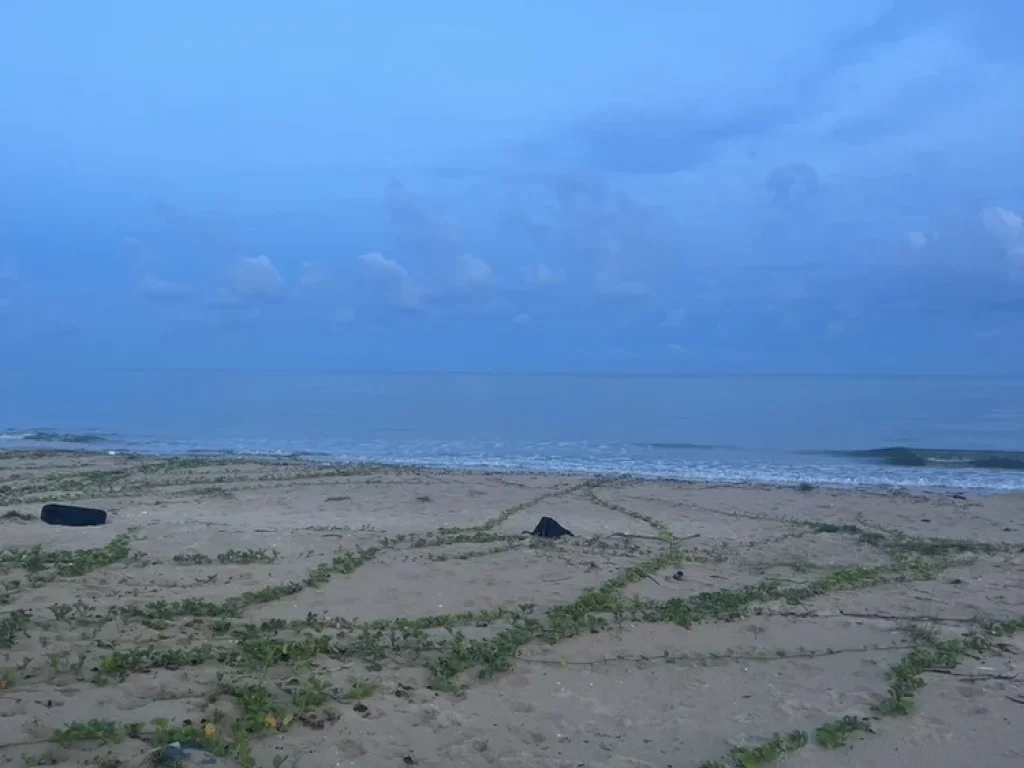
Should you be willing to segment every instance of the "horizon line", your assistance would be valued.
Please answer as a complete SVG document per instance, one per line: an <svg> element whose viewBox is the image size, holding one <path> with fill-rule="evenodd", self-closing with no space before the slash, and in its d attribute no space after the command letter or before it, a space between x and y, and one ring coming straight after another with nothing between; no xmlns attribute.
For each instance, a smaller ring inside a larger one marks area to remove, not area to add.
<svg viewBox="0 0 1024 768"><path fill-rule="evenodd" d="M121 366L105 367L52 365L48 366L7 366L5 373L40 373L51 372L74 373L161 373L240 374L320 374L362 376L467 376L617 378L889 378L953 378L1024 379L1024 373L942 372L879 372L752 371L748 372L724 371L681 372L657 371L567 370L461 369L397 369L393 368L363 369L301 367L289 368L241 367L220 368L208 367L163 367Z"/></svg>

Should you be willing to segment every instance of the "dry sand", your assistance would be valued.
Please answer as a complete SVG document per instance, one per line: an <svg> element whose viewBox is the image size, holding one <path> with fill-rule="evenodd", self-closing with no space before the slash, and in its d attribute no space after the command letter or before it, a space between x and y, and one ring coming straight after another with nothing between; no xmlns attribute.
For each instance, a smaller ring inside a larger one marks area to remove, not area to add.
<svg viewBox="0 0 1024 768"><path fill-rule="evenodd" d="M0 764L143 765L160 739L205 736L223 765L591 767L735 765L836 766L1024 766L1024 661L1024 622L992 633L985 622L1024 617L1024 505L1020 498L725 486L558 476L451 473L415 469L44 454L0 454L0 617ZM110 510L108 526L80 529L45 526L37 518L41 502L69 499ZM886 714L892 668L907 657L924 687L902 691L914 699L912 714ZM819 745L820 726L847 717L867 728L837 748ZM577 534L554 543L521 535L546 514ZM795 730L787 754L744 752Z"/></svg>

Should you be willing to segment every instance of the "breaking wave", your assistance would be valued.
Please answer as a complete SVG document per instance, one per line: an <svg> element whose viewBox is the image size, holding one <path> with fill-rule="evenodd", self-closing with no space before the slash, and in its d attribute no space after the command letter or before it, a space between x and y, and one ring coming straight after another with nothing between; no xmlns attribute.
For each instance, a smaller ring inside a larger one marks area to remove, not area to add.
<svg viewBox="0 0 1024 768"><path fill-rule="evenodd" d="M112 439L108 436L99 433L87 432L63 432L52 430L30 430L28 431L6 431L0 432L0 440L20 441L27 443L34 443L82 445L107 443Z"/></svg>
<svg viewBox="0 0 1024 768"><path fill-rule="evenodd" d="M967 449L937 449L894 446L871 449L839 451L824 451L814 452L820 455L843 457L890 466L911 468L916 467L932 467L952 470L959 469L1015 470L1024 471L1024 451L998 451Z"/></svg>

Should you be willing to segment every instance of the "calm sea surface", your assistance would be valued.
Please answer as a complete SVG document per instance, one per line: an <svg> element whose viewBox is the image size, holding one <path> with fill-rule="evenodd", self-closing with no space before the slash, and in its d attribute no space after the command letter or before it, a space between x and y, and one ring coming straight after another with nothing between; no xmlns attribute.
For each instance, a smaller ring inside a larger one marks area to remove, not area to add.
<svg viewBox="0 0 1024 768"><path fill-rule="evenodd" d="M1024 393L1024 379L971 378L695 377L510 376L506 375L375 375L230 372L0 372L0 448L50 447L164 453L205 451L268 454L307 454L312 457L409 462L453 467L618 472L693 479L1024 490ZM913 451L857 452L900 447Z"/></svg>

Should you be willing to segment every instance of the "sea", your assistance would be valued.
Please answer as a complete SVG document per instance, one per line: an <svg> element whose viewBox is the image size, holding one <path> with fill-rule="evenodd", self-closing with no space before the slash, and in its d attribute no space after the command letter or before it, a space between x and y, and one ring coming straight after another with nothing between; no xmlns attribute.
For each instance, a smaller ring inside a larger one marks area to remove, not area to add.
<svg viewBox="0 0 1024 768"><path fill-rule="evenodd" d="M143 371L0 371L0 450L48 449L166 455L289 456L315 461L365 461L482 470L622 474L724 483L757 483L991 491L1024 490L1024 378L767 376L652 376Z"/></svg>

